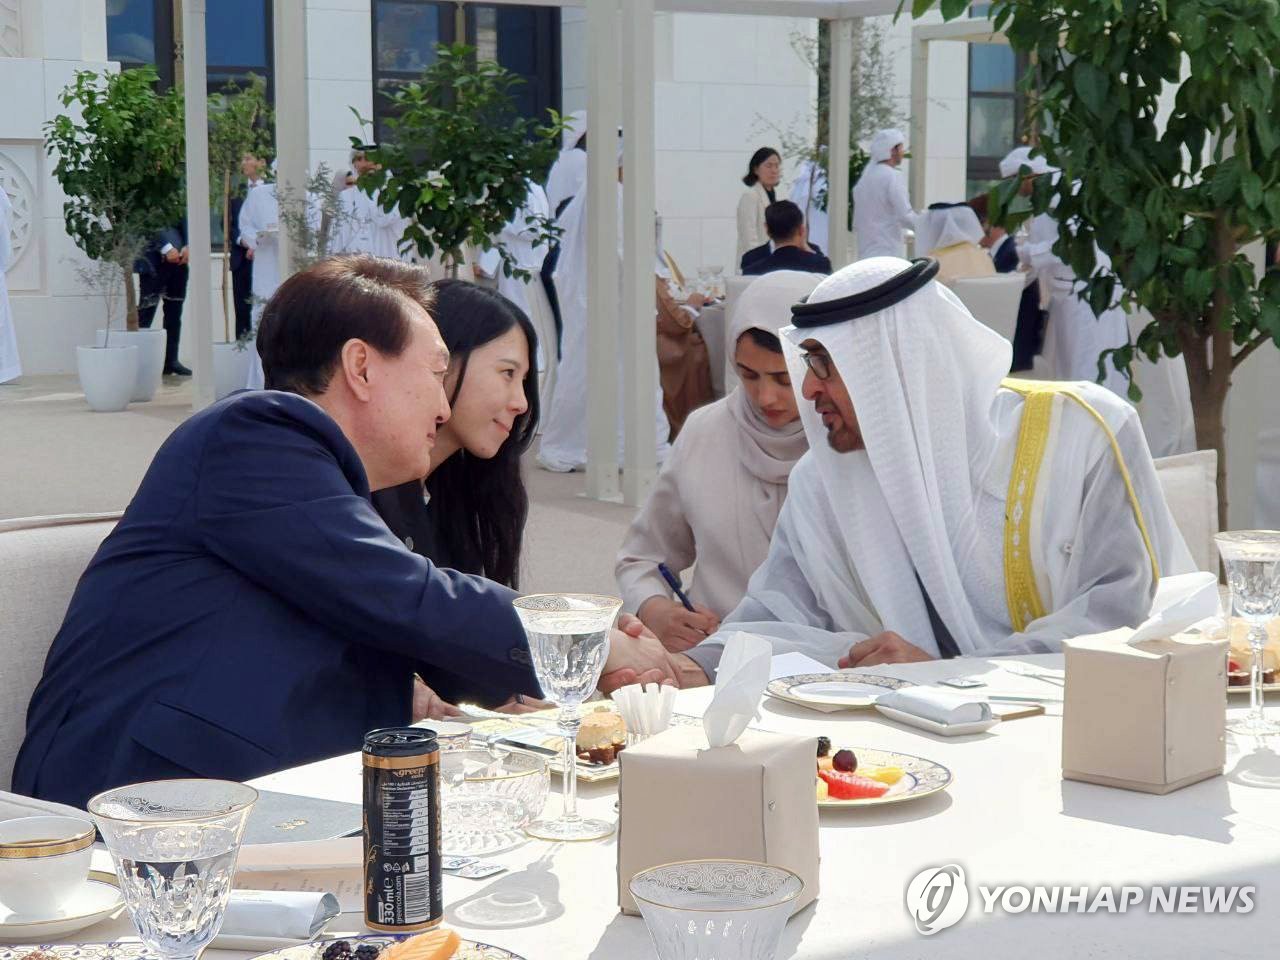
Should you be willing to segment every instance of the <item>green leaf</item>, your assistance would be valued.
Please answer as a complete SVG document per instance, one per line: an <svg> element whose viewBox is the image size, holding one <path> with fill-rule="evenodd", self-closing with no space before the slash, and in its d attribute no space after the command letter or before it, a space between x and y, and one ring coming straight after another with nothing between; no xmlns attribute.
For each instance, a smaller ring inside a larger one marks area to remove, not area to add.
<svg viewBox="0 0 1280 960"><path fill-rule="evenodd" d="M1090 111L1100 117L1106 110L1110 83L1106 74L1100 69L1088 61L1080 60L1073 63L1073 83L1075 91Z"/></svg>
<svg viewBox="0 0 1280 960"><path fill-rule="evenodd" d="M1240 184L1242 194L1248 206L1252 209L1259 209L1263 203L1263 187L1261 179L1256 173L1251 170L1243 173Z"/></svg>
<svg viewBox="0 0 1280 960"><path fill-rule="evenodd" d="M940 7L944 21L949 21L967 13L969 5L969 0L941 0Z"/></svg>
<svg viewBox="0 0 1280 960"><path fill-rule="evenodd" d="M1221 207L1227 205L1232 197L1240 186L1241 172L1239 161L1234 157L1230 157L1217 165L1210 184L1210 192L1214 203Z"/></svg>

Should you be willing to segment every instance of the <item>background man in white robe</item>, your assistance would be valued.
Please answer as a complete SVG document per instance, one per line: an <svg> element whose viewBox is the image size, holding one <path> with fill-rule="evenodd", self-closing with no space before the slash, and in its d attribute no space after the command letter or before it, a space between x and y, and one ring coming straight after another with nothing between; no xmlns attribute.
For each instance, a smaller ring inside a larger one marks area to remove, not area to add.
<svg viewBox="0 0 1280 960"><path fill-rule="evenodd" d="M1096 316L1091 306L1079 296L1086 284L1052 250L1059 237L1059 222L1049 213L1041 213L1030 220L1026 242L1018 245L1019 256L1035 275L1040 285L1042 305L1048 312L1043 354L1049 377L1058 380L1085 380L1096 382L1098 378L1098 360L1104 350L1121 347L1128 343L1128 323L1124 312L1117 304ZM1043 156L1030 156L1030 147L1021 147L1002 160L1002 169L1028 170L1031 175L1023 181L1022 191L1031 193L1034 176L1048 175L1058 177L1059 171L1049 165ZM1107 359L1103 386L1123 397L1127 396L1129 380ZM1110 258L1095 246L1096 272L1110 272Z"/></svg>
<svg viewBox="0 0 1280 960"><path fill-rule="evenodd" d="M0 187L0 384L15 379L22 375L14 324L10 307L5 274L11 263L12 247L10 234L11 224L11 203L4 190Z"/></svg>
<svg viewBox="0 0 1280 960"><path fill-rule="evenodd" d="M335 237L331 247L332 252L366 253L390 259L408 259L400 250L400 243L408 220L397 211L384 211L379 203L379 190L369 195L353 181L368 172L378 169L379 165L367 159L365 149L353 149L350 158L353 180L338 194L338 203L342 212L340 220L340 236Z"/></svg>
<svg viewBox="0 0 1280 960"><path fill-rule="evenodd" d="M803 210L807 231L807 240L825 248L829 243L829 216L826 208L828 183L826 172L820 165L812 160L806 159L799 164L792 185L789 198ZM827 152L824 146L821 151Z"/></svg>
<svg viewBox="0 0 1280 960"><path fill-rule="evenodd" d="M563 334L554 395L543 427L541 444L537 457L540 467L555 472L569 472L584 467L587 459L588 326L592 321L588 314L587 296L588 272L592 256L608 255L608 248L597 241L593 251L588 249L588 191L582 188L565 209L560 221L563 231L561 252L555 278L563 321ZM658 463L663 463L669 451L669 425L662 406L661 388L655 390L655 426ZM624 447L621 398L626 379L622 340L620 336L616 376L620 398L618 434L620 461ZM619 229L615 254L622 259L622 143L620 138L617 145L619 181L616 195ZM620 313L621 271L615 303L592 305L595 312L605 311L598 322L613 322ZM657 366L656 354L651 360Z"/></svg>
<svg viewBox="0 0 1280 960"><path fill-rule="evenodd" d="M545 189L546 196L552 215L559 216L564 204L583 190L587 175L587 153L585 147L577 147L578 142L587 134L587 114L585 110L578 110L566 117L566 125L562 133L562 150L550 169Z"/></svg>
<svg viewBox="0 0 1280 960"><path fill-rule="evenodd" d="M690 686L713 676L727 635L738 629L772 637L776 653L800 651L832 667L865 666L959 655L978 656L1057 651L1065 638L1141 622L1148 614L1159 576L1193 571L1192 561L1165 504L1134 408L1095 384L1078 382L1070 388L1090 409L1061 393L1053 395L1044 454L1035 491L1015 487L1016 503L1007 503L1026 400L1000 383L1010 364L1011 344L973 318L949 290L929 278L931 262L878 258L855 263L822 282L781 335L811 449L791 473L787 497L765 563L753 574L746 597L715 635L685 653L664 656L642 637L632 644L634 673L660 669ZM1043 612L1016 630L1005 580L1006 515L1029 517L1027 550ZM631 674L620 668L607 683L629 682ZM1136 510L1126 490L1126 470L1136 496ZM1116 461L1112 436L1125 466Z"/></svg>
<svg viewBox="0 0 1280 960"><path fill-rule="evenodd" d="M900 130L888 129L875 134L869 146L869 160L853 191L853 225L856 236L859 259L880 256L905 257L904 230L915 226L916 216L909 199L906 179L899 169L905 150L905 137Z"/></svg>

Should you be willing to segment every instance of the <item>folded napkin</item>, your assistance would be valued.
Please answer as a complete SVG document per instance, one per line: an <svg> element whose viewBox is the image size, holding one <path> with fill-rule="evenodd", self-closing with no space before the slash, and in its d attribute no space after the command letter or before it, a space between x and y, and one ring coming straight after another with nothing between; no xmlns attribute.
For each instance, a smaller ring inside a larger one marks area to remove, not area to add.
<svg viewBox="0 0 1280 960"><path fill-rule="evenodd" d="M879 695L877 705L887 707L943 725L984 722L992 719L991 706L985 701L974 700L971 696L927 686L913 686Z"/></svg>
<svg viewBox="0 0 1280 960"><path fill-rule="evenodd" d="M283 942L297 942L309 940L319 934L326 924L340 913L339 901L331 892L263 891L237 889L232 891L225 914L222 929L212 945L224 949L254 949L276 946Z"/></svg>

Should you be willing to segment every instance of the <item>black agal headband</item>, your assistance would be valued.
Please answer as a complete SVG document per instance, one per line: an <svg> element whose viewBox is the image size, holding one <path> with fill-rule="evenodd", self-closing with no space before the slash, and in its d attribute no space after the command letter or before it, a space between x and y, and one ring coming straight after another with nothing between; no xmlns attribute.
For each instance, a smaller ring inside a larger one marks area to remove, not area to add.
<svg viewBox="0 0 1280 960"><path fill-rule="evenodd" d="M908 268L875 287L838 299L812 303L805 301L792 306L792 322L796 328L809 328L829 325L870 315L899 303L922 288L936 276L939 270L939 263L931 258L915 259Z"/></svg>

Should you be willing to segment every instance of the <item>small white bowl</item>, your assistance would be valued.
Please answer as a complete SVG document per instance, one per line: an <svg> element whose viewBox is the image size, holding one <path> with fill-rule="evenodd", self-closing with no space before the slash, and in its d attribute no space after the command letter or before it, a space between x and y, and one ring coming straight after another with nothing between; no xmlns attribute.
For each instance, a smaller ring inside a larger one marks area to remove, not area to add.
<svg viewBox="0 0 1280 960"><path fill-rule="evenodd" d="M36 816L0 821L0 902L17 916L54 916L83 885L89 873L95 829L91 822L74 818L55 816Z"/></svg>

